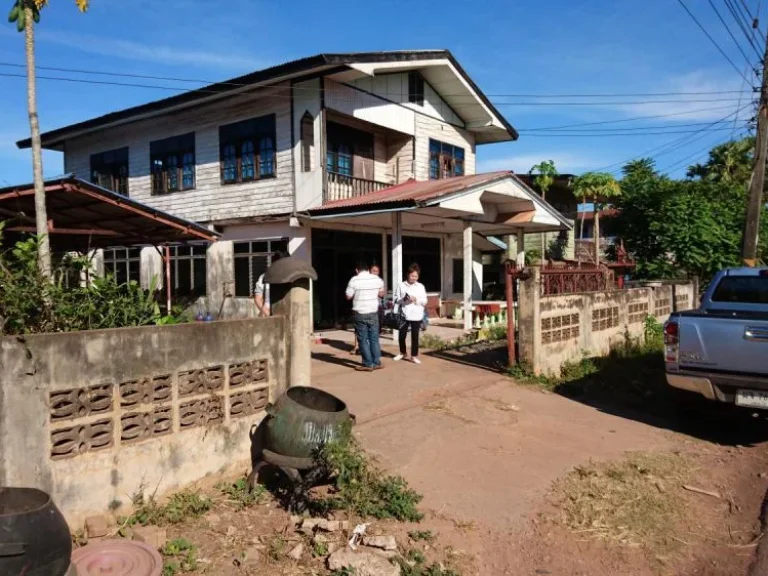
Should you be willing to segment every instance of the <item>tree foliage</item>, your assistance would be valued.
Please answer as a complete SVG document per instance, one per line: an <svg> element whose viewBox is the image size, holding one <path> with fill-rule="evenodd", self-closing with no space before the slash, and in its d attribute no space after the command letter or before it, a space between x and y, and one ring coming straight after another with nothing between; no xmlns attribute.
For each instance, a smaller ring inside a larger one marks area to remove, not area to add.
<svg viewBox="0 0 768 576"><path fill-rule="evenodd" d="M16 23L18 32L25 31L26 19L26 15L25 8L30 8L35 24L39 23L40 19L40 10L48 4L48 0L16 0L12 6L8 19L10 23ZM89 4L89 0L75 0L75 4L81 12L87 11Z"/></svg>
<svg viewBox="0 0 768 576"><path fill-rule="evenodd" d="M546 160L532 166L529 172L530 175L536 174L533 178L533 182L540 190L544 199L546 197L546 193L552 185L559 174L556 168L553 160Z"/></svg>
<svg viewBox="0 0 768 576"><path fill-rule="evenodd" d="M619 184L611 174L600 172L587 172L576 178L574 182L574 192L577 197L593 202L596 206L596 211L598 205L602 205L621 195L621 189Z"/></svg>
<svg viewBox="0 0 768 576"><path fill-rule="evenodd" d="M616 224L627 249L637 262L637 276L648 278L666 278L695 275L706 281L720 268L741 265L741 243L747 203L747 188L752 163L751 138L714 147L706 163L692 166L685 180L674 180L657 172L651 158L634 161L624 166L621 184L622 194L613 203L620 211ZM768 252L768 213L764 210L761 221L760 251L764 258Z"/></svg>

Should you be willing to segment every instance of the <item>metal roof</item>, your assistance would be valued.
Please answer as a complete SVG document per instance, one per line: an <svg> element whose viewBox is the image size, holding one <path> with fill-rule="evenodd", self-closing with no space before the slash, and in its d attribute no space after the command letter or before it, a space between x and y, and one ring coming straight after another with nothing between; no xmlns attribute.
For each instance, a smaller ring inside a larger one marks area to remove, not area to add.
<svg viewBox="0 0 768 576"><path fill-rule="evenodd" d="M317 208L309 210L309 214L322 213L333 213L339 211L346 211L350 208L364 207L375 208L415 207L442 197L451 195L483 185L488 185L515 175L511 172L503 171L448 178L422 181L410 179L403 183L368 194L361 196L329 202Z"/></svg>
<svg viewBox="0 0 768 576"><path fill-rule="evenodd" d="M173 110L188 108L239 93L247 92L262 84L272 84L326 71L352 69L356 65L399 63L406 65L411 62L416 63L431 60L446 60L491 114L495 116L512 139L518 139L518 133L488 99L455 59L449 50L406 50L402 51L320 54L292 61L159 100L136 106L43 133L41 139L44 148L61 150L64 141L108 126L118 125L147 118ZM30 148L32 139L27 138L17 142L18 148Z"/></svg>
<svg viewBox="0 0 768 576"><path fill-rule="evenodd" d="M78 250L123 245L158 245L167 243L191 241L215 241L220 235L198 224L161 211L86 181L76 178L71 174L45 180L48 226L51 243L56 250ZM35 233L34 185L30 183L21 185L0 188L0 219L7 222L5 232Z"/></svg>

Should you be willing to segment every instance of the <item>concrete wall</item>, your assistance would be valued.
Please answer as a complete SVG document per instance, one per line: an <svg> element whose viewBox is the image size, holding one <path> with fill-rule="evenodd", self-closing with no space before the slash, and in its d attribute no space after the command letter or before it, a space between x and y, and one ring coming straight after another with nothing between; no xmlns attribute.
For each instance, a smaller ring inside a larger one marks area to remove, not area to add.
<svg viewBox="0 0 768 576"><path fill-rule="evenodd" d="M538 373L557 374L564 363L579 360L584 357L608 355L611 348L624 341L628 334L633 339L643 339L645 319L650 315L660 322L665 322L672 311L689 309L698 305L694 297L695 289L693 284L676 285L551 296L540 296L540 270L534 266L532 277L521 283L520 298L520 354L522 359Z"/></svg>
<svg viewBox="0 0 768 576"><path fill-rule="evenodd" d="M160 494L177 489L202 477L242 468L250 458L249 429L262 420L264 404L281 394L286 384L285 317L120 329L2 338L0 346L0 485L38 487L50 493L70 523L79 523L87 514L119 510L128 504L131 495L143 490Z"/></svg>

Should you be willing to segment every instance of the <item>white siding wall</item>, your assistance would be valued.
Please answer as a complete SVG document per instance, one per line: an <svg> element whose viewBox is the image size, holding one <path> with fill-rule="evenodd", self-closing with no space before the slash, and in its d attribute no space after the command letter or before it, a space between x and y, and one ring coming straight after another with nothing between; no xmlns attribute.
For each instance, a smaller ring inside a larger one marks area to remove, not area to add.
<svg viewBox="0 0 768 576"><path fill-rule="evenodd" d="M325 96L326 107L350 116L407 134L414 135L414 111L394 103L387 103L380 99L331 80L326 79L325 84L326 91Z"/></svg>
<svg viewBox="0 0 768 576"><path fill-rule="evenodd" d="M89 179L91 154L122 147L129 146L129 197L154 207L194 221L210 221L291 212L293 205L293 162L291 147L289 85L284 85L265 96L244 96L165 116L103 131L66 142L65 169L85 179ZM221 125L274 113L276 116L277 177L250 183L222 186L220 180L219 147L218 130ZM196 189L160 196L151 196L151 190L149 150L151 141L195 131L196 177Z"/></svg>
<svg viewBox="0 0 768 576"><path fill-rule="evenodd" d="M299 212L322 205L322 195L324 155L324 128L322 123L320 91L321 79L315 79L295 84L294 89L294 124L295 140L294 155L296 190L296 208ZM312 170L308 172L302 172L301 129L301 119L307 111L314 117L314 142L312 158Z"/></svg>
<svg viewBox="0 0 768 576"><path fill-rule="evenodd" d="M415 122L415 143L416 147L415 162L415 179L420 180L427 180L429 176L429 140L433 139L450 144L463 147L465 154L465 175L475 174L476 169L475 146L475 140L473 134L464 130L458 129L441 121L433 119L423 115L416 115Z"/></svg>

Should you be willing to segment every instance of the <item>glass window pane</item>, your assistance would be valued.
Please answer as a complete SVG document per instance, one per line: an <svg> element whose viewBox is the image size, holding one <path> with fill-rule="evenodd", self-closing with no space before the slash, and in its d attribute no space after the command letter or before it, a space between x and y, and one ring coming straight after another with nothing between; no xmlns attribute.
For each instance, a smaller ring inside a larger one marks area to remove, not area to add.
<svg viewBox="0 0 768 576"><path fill-rule="evenodd" d="M178 157L174 155L167 158L167 187L169 191L173 191L178 190Z"/></svg>
<svg viewBox="0 0 768 576"><path fill-rule="evenodd" d="M243 257L239 258L235 258L235 297L246 297L251 296L252 292L249 273L249 259Z"/></svg>
<svg viewBox="0 0 768 576"><path fill-rule="evenodd" d="M275 171L274 166L274 143L271 137L261 138L259 154L260 158L260 176L274 175Z"/></svg>
<svg viewBox="0 0 768 576"><path fill-rule="evenodd" d="M233 245L235 255L236 254L242 254L250 252L250 242L235 242Z"/></svg>
<svg viewBox="0 0 768 576"><path fill-rule="evenodd" d="M429 175L430 179L439 179L439 158L435 156L430 159L430 168Z"/></svg>
<svg viewBox="0 0 768 576"><path fill-rule="evenodd" d="M140 282L140 262L132 260L128 262L128 280L138 283Z"/></svg>
<svg viewBox="0 0 768 576"><path fill-rule="evenodd" d="M194 153L186 153L183 157L183 169L182 173L183 183L183 188L186 189L194 188L195 184L194 180L195 168Z"/></svg>
<svg viewBox="0 0 768 576"><path fill-rule="evenodd" d="M222 157L223 155L223 168L222 173L224 182L228 183L237 182L237 155L235 145L226 145L223 150Z"/></svg>
<svg viewBox="0 0 768 576"><path fill-rule="evenodd" d="M253 180L255 176L255 162L254 145L252 141L248 140L243 143L241 147L241 160L242 180L245 181Z"/></svg>
<svg viewBox="0 0 768 576"><path fill-rule="evenodd" d="M441 146L439 141L431 140L431 138L429 142L430 146L430 152L437 153L438 155L441 151Z"/></svg>
<svg viewBox="0 0 768 576"><path fill-rule="evenodd" d="M194 276L193 283L193 296L205 296L207 289L207 275L206 260L199 258L194 260L193 265Z"/></svg>
<svg viewBox="0 0 768 576"><path fill-rule="evenodd" d="M251 242L251 252L256 253L268 253L270 250L269 246L269 242Z"/></svg>
<svg viewBox="0 0 768 576"><path fill-rule="evenodd" d="M175 262L176 266L172 266L172 274L175 267L178 275L172 279L172 285L176 294L185 296L190 295L192 283L190 278L191 268L191 261L187 259L182 259Z"/></svg>

